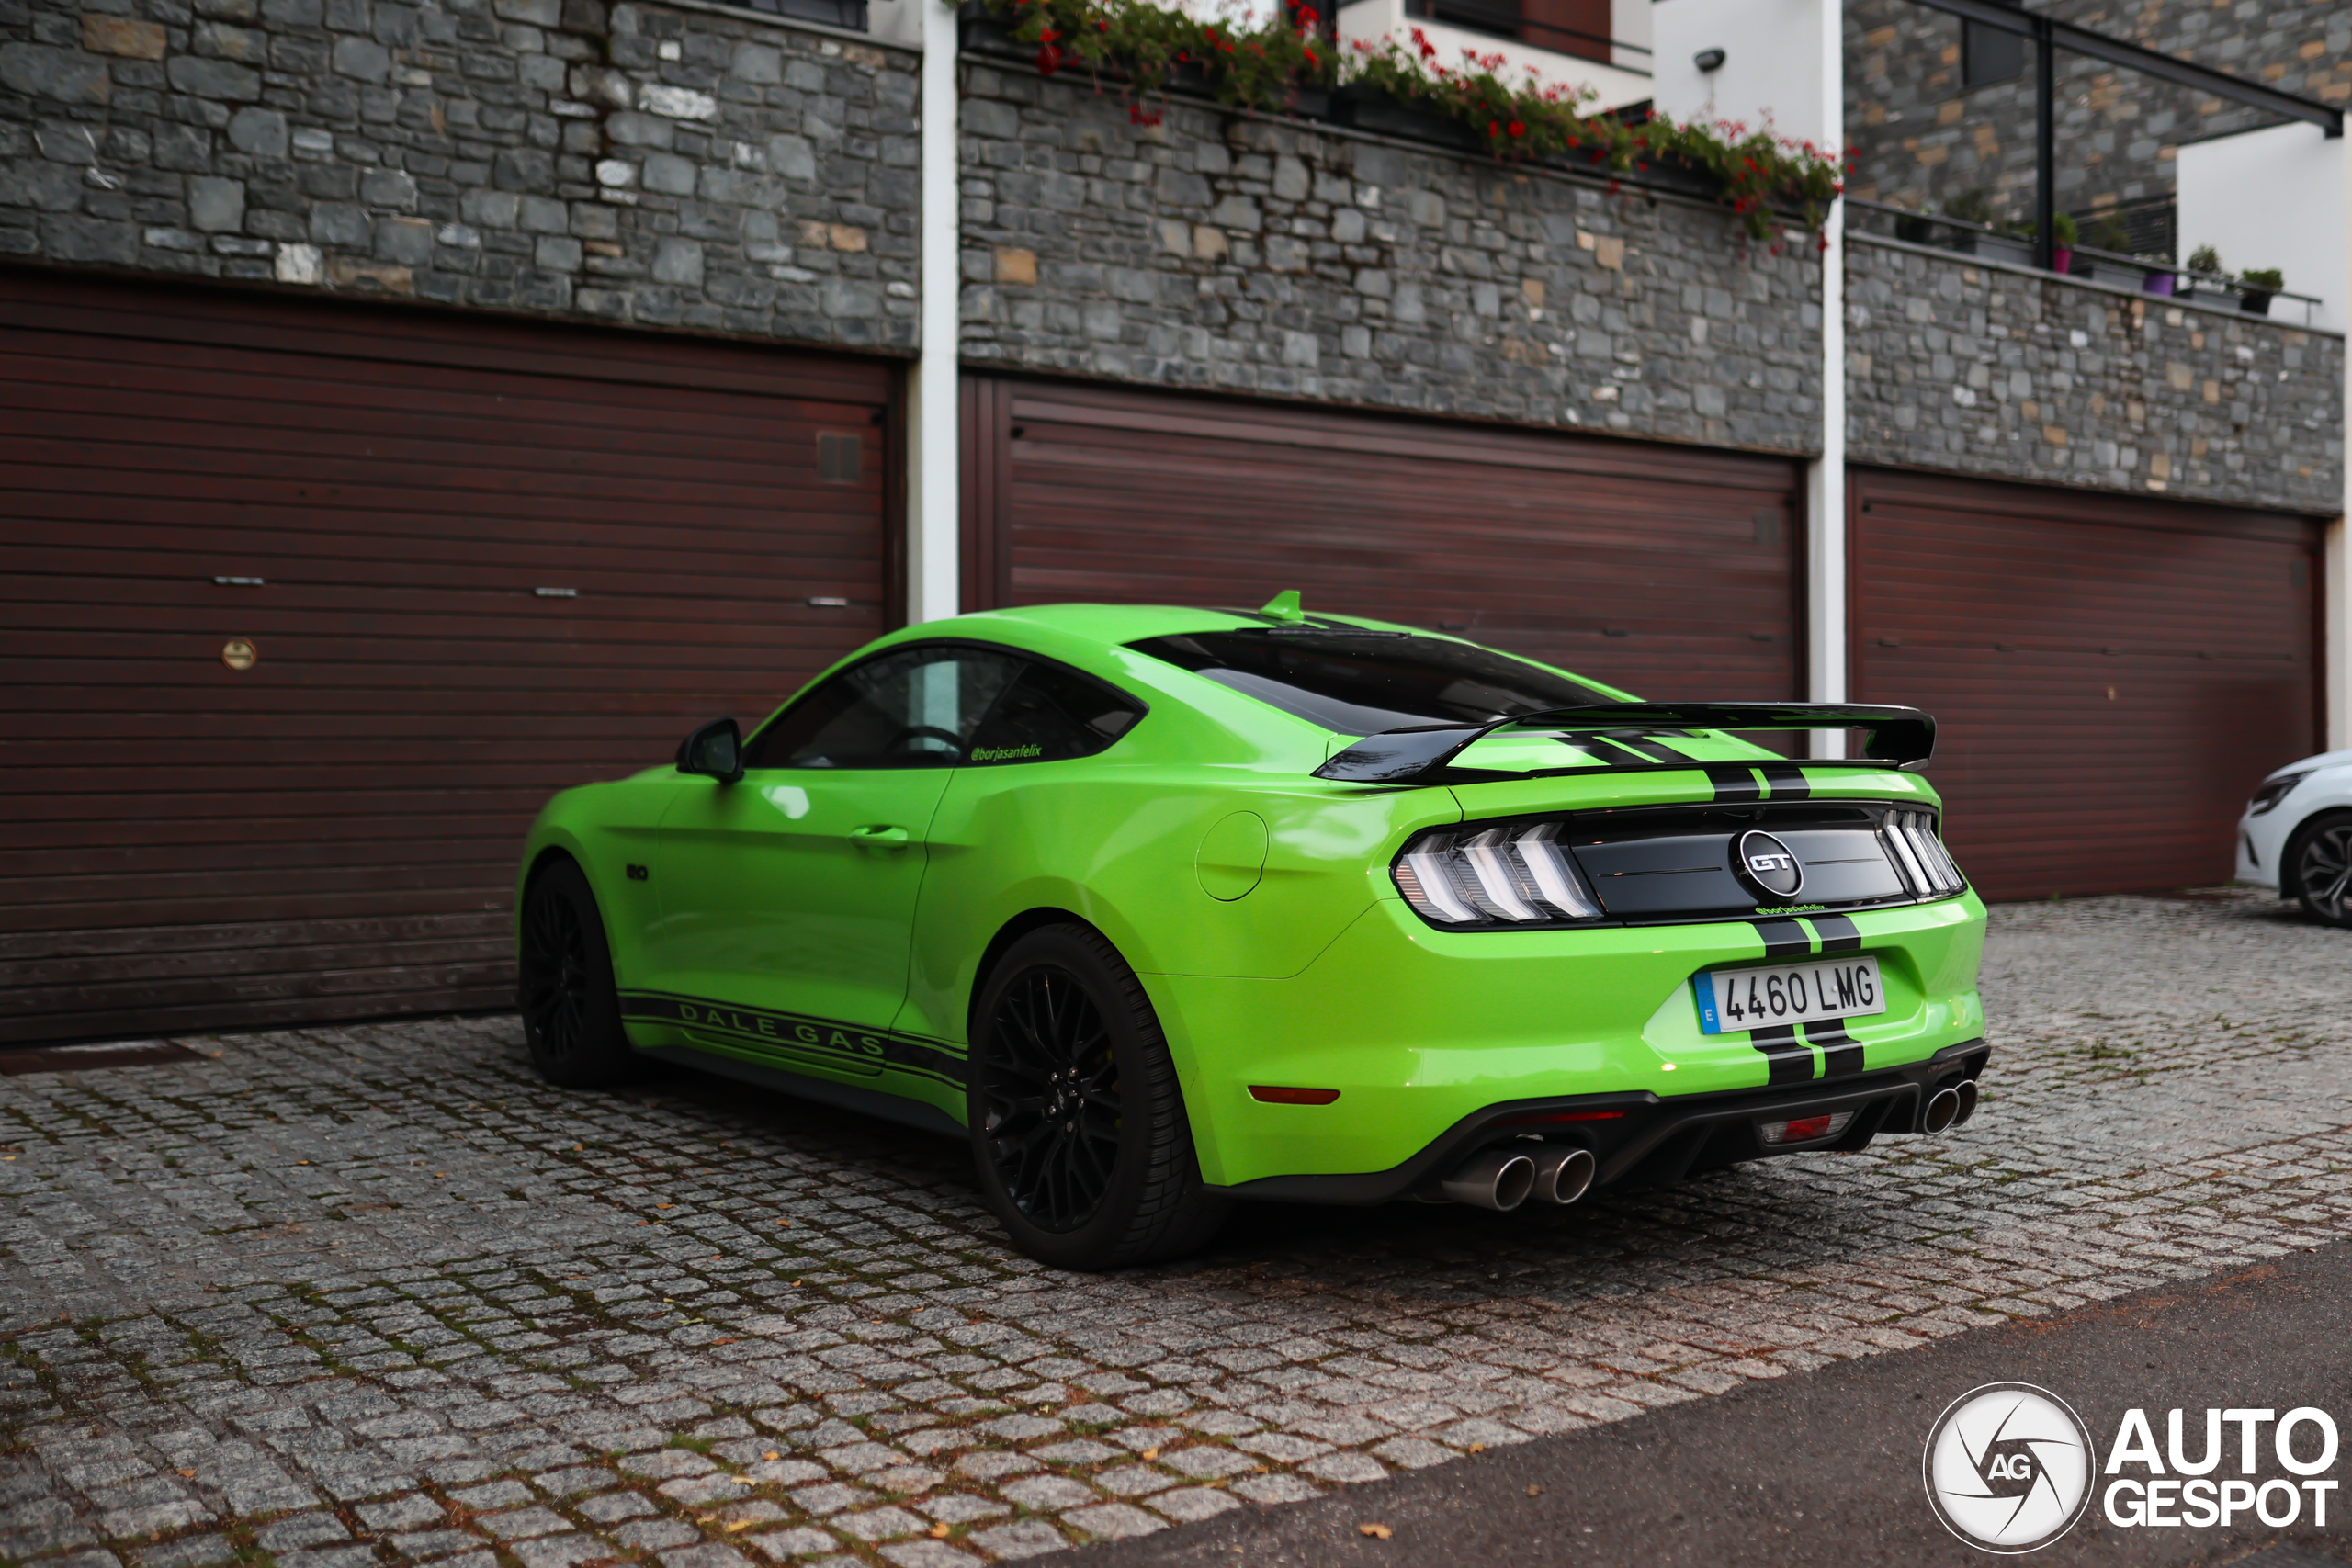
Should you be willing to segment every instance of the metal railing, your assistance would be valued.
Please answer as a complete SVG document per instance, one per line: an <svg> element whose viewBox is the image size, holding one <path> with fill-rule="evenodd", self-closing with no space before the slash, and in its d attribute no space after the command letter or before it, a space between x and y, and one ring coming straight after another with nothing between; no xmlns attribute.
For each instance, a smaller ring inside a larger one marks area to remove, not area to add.
<svg viewBox="0 0 2352 1568"><path fill-rule="evenodd" d="M2039 269L2084 281L2113 281L2117 287L2134 287L2150 296L2180 299L2234 299L2240 312L2267 316L2273 301L2291 301L2301 306L2304 324L2309 326L2323 299L2281 288L2264 288L2223 274L2197 270L2161 257L2130 255L2078 244L2061 244L2052 247L2067 265ZM2038 266L2034 239L1992 225L1849 197L1844 199L1848 209L1888 220L1895 240L2029 267ZM1937 231L1948 231L1949 238L1937 238Z"/></svg>
<svg viewBox="0 0 2352 1568"><path fill-rule="evenodd" d="M2339 107L2160 52L1999 0L1912 0L1913 4L1951 14L1980 26L2016 35L2033 45L2036 168L2036 260L2048 268L2053 260L2056 209L2056 85L2054 56L2063 49L2290 119L2314 123L2330 140L2344 136L2345 111Z"/></svg>

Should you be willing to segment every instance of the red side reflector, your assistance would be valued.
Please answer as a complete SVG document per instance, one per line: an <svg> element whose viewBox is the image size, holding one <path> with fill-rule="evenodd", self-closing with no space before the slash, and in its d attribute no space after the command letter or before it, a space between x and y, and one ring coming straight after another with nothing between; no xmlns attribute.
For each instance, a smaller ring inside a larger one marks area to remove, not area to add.
<svg viewBox="0 0 2352 1568"><path fill-rule="evenodd" d="M1341 1092L1336 1089L1264 1086L1250 1086L1249 1091L1253 1099L1261 1102L1278 1104L1325 1105L1336 1101Z"/></svg>
<svg viewBox="0 0 2352 1568"><path fill-rule="evenodd" d="M1626 1112L1620 1111L1591 1110L1530 1112L1502 1119L1492 1124L1498 1126L1536 1125L1622 1119Z"/></svg>

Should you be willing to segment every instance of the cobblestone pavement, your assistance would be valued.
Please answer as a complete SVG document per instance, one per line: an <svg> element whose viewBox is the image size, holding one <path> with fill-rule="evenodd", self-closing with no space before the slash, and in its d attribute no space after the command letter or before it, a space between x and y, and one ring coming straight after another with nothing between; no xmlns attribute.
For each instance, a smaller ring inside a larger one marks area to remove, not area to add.
<svg viewBox="0 0 2352 1568"><path fill-rule="evenodd" d="M504 1016L204 1039L205 1063L0 1078L0 1559L177 1568L233 1560L309 1568L406 1562L551 1568L620 1558L680 1568L817 1561L923 1567L1012 1558L1310 1494L2021 1314L2034 1314L2352 1233L2352 934L2315 928L2271 901L2225 894L2199 899L2106 899L2000 908L1986 977L1998 1051L1978 1122L1961 1134L1749 1166L1669 1191L1505 1217L1460 1209L1248 1210L1211 1257L1114 1279L1057 1275L1008 1252L971 1190L961 1146L682 1074L617 1095L566 1095L537 1083Z"/></svg>

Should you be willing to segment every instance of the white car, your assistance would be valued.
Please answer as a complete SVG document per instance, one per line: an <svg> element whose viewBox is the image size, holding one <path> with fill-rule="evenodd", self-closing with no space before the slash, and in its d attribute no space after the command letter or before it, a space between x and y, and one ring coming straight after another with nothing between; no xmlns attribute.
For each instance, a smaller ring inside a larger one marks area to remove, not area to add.
<svg viewBox="0 0 2352 1568"><path fill-rule="evenodd" d="M2314 919L2340 927L2352 927L2352 749L2314 755L2274 771L2256 791L2239 824L2236 875L2240 880L2277 889L2282 897L2296 897Z"/></svg>

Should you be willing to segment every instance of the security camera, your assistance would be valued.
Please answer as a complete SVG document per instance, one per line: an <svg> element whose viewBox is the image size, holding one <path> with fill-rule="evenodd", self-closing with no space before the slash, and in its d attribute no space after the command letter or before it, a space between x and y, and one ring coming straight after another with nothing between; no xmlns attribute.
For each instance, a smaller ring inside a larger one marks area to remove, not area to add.
<svg viewBox="0 0 2352 1568"><path fill-rule="evenodd" d="M1702 73L1711 73L1723 66L1726 59L1725 51L1720 48L1711 48L1698 52L1693 58L1693 63Z"/></svg>

